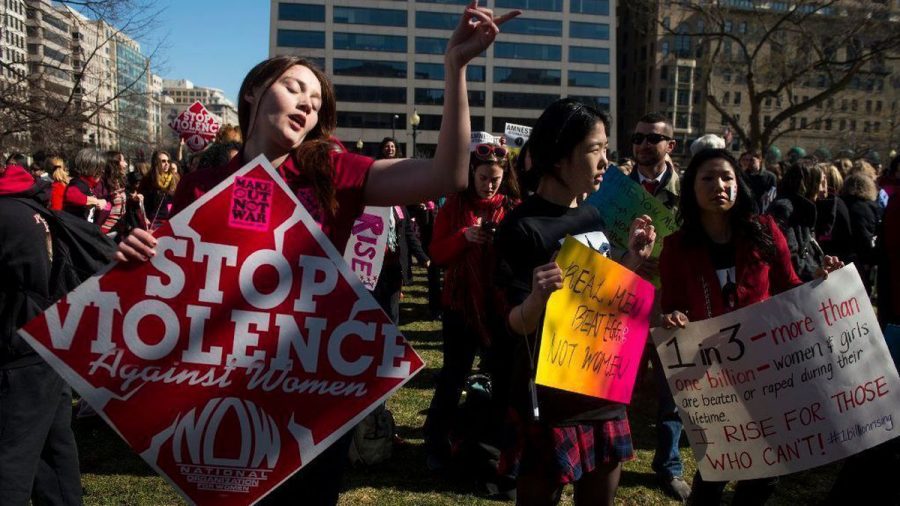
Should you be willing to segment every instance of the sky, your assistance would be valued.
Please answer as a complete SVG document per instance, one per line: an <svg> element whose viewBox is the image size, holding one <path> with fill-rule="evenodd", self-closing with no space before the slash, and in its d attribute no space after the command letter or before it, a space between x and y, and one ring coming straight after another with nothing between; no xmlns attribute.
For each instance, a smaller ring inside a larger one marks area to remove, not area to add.
<svg viewBox="0 0 900 506"><path fill-rule="evenodd" d="M145 37L138 38L146 55L159 45L159 53L152 63L154 72L167 79L188 79L196 85L222 89L227 97L235 103L242 79L250 69L268 56L269 18L270 0L159 0L153 4L161 9L159 21Z"/></svg>

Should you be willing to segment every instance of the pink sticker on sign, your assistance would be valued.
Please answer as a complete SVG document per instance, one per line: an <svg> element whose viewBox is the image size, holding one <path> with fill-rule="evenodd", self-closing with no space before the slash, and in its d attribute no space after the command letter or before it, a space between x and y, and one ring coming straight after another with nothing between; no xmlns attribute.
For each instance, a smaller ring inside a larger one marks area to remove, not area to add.
<svg viewBox="0 0 900 506"><path fill-rule="evenodd" d="M236 177L233 189L229 217L229 226L239 228L263 231L268 231L271 213L271 202L273 190L273 182L264 180L246 177Z"/></svg>

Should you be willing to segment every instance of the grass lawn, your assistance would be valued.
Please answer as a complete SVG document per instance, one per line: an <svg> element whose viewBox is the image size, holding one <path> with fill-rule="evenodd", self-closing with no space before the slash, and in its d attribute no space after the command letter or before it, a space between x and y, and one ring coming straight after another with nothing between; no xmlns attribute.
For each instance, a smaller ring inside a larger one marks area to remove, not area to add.
<svg viewBox="0 0 900 506"><path fill-rule="evenodd" d="M427 363L426 368L387 402L396 420L399 435L407 442L396 447L393 458L384 464L370 468L349 470L339 504L346 505L483 505L504 503L487 499L475 489L474 484L463 479L436 476L427 471L421 429L433 391L434 380L441 363L440 323L429 320L426 304L423 271L417 271L416 284L405 289L401 307L401 329ZM167 505L184 504L178 494L148 466L99 418L74 421L79 447L86 505ZM625 465L616 503L630 505L655 505L678 504L668 498L656 487L651 465L655 440L654 416L655 404L651 380L639 386L628 412L638 459ZM825 497L839 468L837 463L782 478L776 495L769 504L792 506L817 503ZM692 477L696 467L692 452L686 445L682 450L686 477ZM571 486L564 493L563 504L571 504Z"/></svg>

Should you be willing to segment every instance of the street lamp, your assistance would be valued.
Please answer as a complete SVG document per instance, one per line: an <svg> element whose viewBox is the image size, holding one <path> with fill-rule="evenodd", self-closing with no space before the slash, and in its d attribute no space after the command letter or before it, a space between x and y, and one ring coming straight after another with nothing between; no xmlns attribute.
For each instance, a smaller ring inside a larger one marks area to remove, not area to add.
<svg viewBox="0 0 900 506"><path fill-rule="evenodd" d="M363 149L364 145L364 141L362 139L360 137L356 143L356 147L358 152L361 153Z"/></svg>
<svg viewBox="0 0 900 506"><path fill-rule="evenodd" d="M396 139L395 130L395 124L397 119L399 119L399 115L393 113L392 118L392 139Z"/></svg>
<svg viewBox="0 0 900 506"><path fill-rule="evenodd" d="M413 113L409 120L410 124L412 127L412 154L411 158L415 158L416 154L416 143L417 129L420 123L421 119L415 108Z"/></svg>

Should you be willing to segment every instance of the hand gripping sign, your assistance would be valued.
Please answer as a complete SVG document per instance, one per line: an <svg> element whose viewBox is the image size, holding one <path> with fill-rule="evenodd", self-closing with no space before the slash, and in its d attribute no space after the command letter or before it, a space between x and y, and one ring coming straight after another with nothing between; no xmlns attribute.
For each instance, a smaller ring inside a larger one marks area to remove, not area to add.
<svg viewBox="0 0 900 506"><path fill-rule="evenodd" d="M670 330L654 329L652 335L702 475L708 481L753 479L788 474L833 462L890 440L900 433L894 424L900 421L900 379L888 351L867 295L854 265L832 272L826 281L813 281L765 301L713 318L688 324L686 329Z"/></svg>
<svg viewBox="0 0 900 506"><path fill-rule="evenodd" d="M391 207L383 207L367 206L355 221L344 252L344 259L363 284L369 290L374 290L380 276L386 251L388 237L390 225Z"/></svg>
<svg viewBox="0 0 900 506"><path fill-rule="evenodd" d="M158 240L157 255L149 262L115 266L95 276L20 330L20 335L54 367L148 463L171 482L187 500L200 504L247 505L260 499L339 438L421 369L423 364L265 158L261 155L169 221L155 233Z"/></svg>
<svg viewBox="0 0 900 506"><path fill-rule="evenodd" d="M606 231L614 245L621 248L627 248L631 224L635 218L644 215L651 216L658 237L650 257L658 261L663 245L663 238L677 230L674 214L660 202L618 169L610 168L605 174L601 188L587 197L583 205L590 205L598 209ZM659 279L657 275L651 281L655 286L659 287Z"/></svg>
<svg viewBox="0 0 900 506"><path fill-rule="evenodd" d="M220 128L220 121L211 113L197 100L187 109L171 120L168 126L175 130L193 152L197 152L203 150L215 137Z"/></svg>
<svg viewBox="0 0 900 506"><path fill-rule="evenodd" d="M654 287L634 273L572 237L567 237L556 259L563 273L563 288L552 293L547 305L537 366L536 383L568 391L629 404L649 326L649 315L654 296Z"/></svg>

